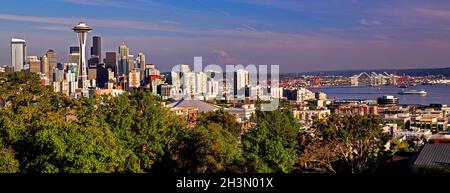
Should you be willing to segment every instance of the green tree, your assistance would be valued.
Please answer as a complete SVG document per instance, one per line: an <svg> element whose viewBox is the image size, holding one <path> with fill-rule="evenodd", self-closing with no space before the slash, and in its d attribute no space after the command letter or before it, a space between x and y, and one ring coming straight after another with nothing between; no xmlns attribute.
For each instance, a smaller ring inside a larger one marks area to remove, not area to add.
<svg viewBox="0 0 450 193"><path fill-rule="evenodd" d="M18 172L19 168L19 164L17 160L15 158L13 150L10 148L5 148L0 140L0 173L13 173Z"/></svg>
<svg viewBox="0 0 450 193"><path fill-rule="evenodd" d="M151 172L156 168L152 167L156 164L161 164L163 157L170 153L174 147L177 141L178 131L184 127L181 120L166 108L163 107L161 103L152 93L139 91L113 98L109 97L103 97L103 102L101 102L100 113L101 118L110 126L112 130L119 139L121 144L133 151L140 161L140 168L145 172Z"/></svg>
<svg viewBox="0 0 450 193"><path fill-rule="evenodd" d="M198 121L198 125L208 125L212 123L214 123L218 124L224 129L225 129L231 133L237 138L242 134L242 132L241 125L237 122L235 117L222 110L218 110L220 111L210 112L206 113L200 117Z"/></svg>
<svg viewBox="0 0 450 193"><path fill-rule="evenodd" d="M135 165L131 152L118 145L116 137L110 130L107 124L98 120L95 116L88 117L90 111L95 111L95 105L89 99L80 101L69 99L58 93L53 92L51 87L41 85L38 76L32 73L18 72L1 77L0 84L0 98L3 104L0 108L0 137L5 145L13 150L19 163L19 172L113 172L140 171Z"/></svg>
<svg viewBox="0 0 450 193"><path fill-rule="evenodd" d="M239 146L238 138L235 137L234 134L223 128L220 124L207 122L194 128L187 128L183 130L177 148L172 155L172 162L171 166L175 172L202 173L233 172L240 172L240 166L242 163L242 152Z"/></svg>
<svg viewBox="0 0 450 193"><path fill-rule="evenodd" d="M277 172L287 173L293 171L298 155L298 141L297 139L299 131L299 127L292 114L284 113L277 111L267 112L257 111L256 116L253 117L253 121L257 123L256 128L252 129L242 137L242 146L246 160L246 166L249 172L268 173Z"/></svg>

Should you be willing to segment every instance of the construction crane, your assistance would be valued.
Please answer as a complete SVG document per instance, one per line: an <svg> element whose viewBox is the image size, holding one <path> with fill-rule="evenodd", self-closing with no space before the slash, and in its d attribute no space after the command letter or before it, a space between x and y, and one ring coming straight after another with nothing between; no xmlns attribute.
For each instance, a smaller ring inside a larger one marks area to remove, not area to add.
<svg viewBox="0 0 450 193"><path fill-rule="evenodd" d="M323 73L321 73L317 75L312 77L310 80L310 86L313 88L317 88L321 87L321 85Z"/></svg>

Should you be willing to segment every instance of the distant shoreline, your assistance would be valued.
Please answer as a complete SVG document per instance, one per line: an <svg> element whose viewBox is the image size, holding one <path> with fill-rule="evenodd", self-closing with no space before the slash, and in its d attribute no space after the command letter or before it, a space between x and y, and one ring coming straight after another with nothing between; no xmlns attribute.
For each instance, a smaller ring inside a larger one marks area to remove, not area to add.
<svg viewBox="0 0 450 193"><path fill-rule="evenodd" d="M336 76L350 76L364 72L370 72L381 73L386 72L391 74L402 75L404 74L414 76L440 75L450 77L450 67L446 67L448 68L427 68L419 69L421 68L401 69L368 69L346 70L334 70L326 71L328 70L320 71L299 72L295 73L280 73L280 75L289 77L290 76L313 75Z"/></svg>

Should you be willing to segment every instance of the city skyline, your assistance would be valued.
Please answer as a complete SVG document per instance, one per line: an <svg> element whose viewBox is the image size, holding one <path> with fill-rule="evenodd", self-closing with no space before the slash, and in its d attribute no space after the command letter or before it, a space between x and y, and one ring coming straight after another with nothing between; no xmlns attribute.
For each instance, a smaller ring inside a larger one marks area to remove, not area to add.
<svg viewBox="0 0 450 193"><path fill-rule="evenodd" d="M127 190L137 184L169 191L273 191L287 188L302 189L299 183L286 181L285 174L289 178L328 175L401 175L417 177L450 172L450 1L433 0L307 0L59 0L21 1L3 0L0 15L0 174L17 176L31 174L50 173L59 179L67 174L91 174L159 176L142 182L122 186ZM376 184L392 184L397 180L383 179ZM92 185L107 186L89 178ZM411 185L395 183L403 190ZM346 183L349 189L360 182ZM54 183L37 184L52 187ZM117 188L124 183L114 183Z"/></svg>
<svg viewBox="0 0 450 193"><path fill-rule="evenodd" d="M69 51L69 47L77 45L77 40L70 29L73 24L83 20L96 29L89 35L87 49L91 46L91 37L96 36L102 37L102 55L109 51L116 51L121 42L126 42L134 56L143 51L151 63L158 65L162 71L168 71L175 65L182 63L193 64L193 56L203 56L206 63L249 64L280 64L281 72L299 72L321 70L398 68L447 67L450 60L450 29L447 27L450 23L449 3L438 1L398 1L394 2L384 1L373 2L356 0L343 2L333 0L321 2L309 1L255 1L249 0L241 1L227 0L210 2L198 1L186 1L182 2L170 1L161 2L141 0L126 1L101 1L46 0L39 3L47 5L39 12L32 12L38 7L34 1L25 1L20 5L11 1L6 1L0 10L0 19L2 23L0 35L0 50L4 53L0 57L0 64L9 64L10 40L15 37L27 40L27 55L41 55L51 48L58 53L58 61L65 62Z"/></svg>

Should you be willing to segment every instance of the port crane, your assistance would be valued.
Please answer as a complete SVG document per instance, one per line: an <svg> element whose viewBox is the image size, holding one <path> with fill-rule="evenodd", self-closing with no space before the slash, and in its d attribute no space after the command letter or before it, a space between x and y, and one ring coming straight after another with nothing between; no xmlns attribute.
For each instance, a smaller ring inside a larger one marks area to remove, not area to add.
<svg viewBox="0 0 450 193"><path fill-rule="evenodd" d="M356 75L350 77L351 85L354 86L359 86L360 82L360 78L365 76L366 77L369 79L369 85L372 86L379 86L383 85L390 84L396 85L397 83L396 76L392 74L385 72L378 74L375 72L370 72L370 74L366 72L361 72L360 74Z"/></svg>

